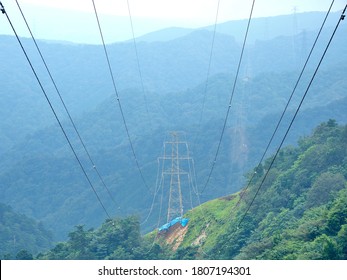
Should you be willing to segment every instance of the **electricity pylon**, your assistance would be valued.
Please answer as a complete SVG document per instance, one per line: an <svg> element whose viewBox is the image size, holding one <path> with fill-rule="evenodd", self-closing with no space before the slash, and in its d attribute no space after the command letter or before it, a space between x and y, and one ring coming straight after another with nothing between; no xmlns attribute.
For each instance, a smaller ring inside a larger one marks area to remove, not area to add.
<svg viewBox="0 0 347 280"><path fill-rule="evenodd" d="M170 140L164 142L164 156L159 158L159 159L163 160L162 178L166 175L170 176L169 197L168 202L167 219L167 223L176 218L183 216L183 209L182 190L181 181L182 175L188 175L188 180L187 189L189 186L189 181L191 177L190 170L184 170L181 168L188 165L182 162L191 160L189 153L188 145L186 141L181 141L180 136L181 132L174 131L170 133ZM165 170L165 164L166 160L170 162L170 167Z"/></svg>

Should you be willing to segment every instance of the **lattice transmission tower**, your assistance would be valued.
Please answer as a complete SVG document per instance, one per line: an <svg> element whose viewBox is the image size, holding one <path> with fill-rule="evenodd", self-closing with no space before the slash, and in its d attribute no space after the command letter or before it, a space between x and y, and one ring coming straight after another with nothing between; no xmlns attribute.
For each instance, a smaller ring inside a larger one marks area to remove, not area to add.
<svg viewBox="0 0 347 280"><path fill-rule="evenodd" d="M168 203L167 218L167 223L178 217L182 217L184 212L184 208L183 193L191 193L191 189L194 189L193 174L194 163L189 154L188 142L181 140L183 132L173 131L169 133L170 140L164 142L164 155L158 159L162 161L163 166L162 169L162 181L165 182L164 177L169 177ZM164 183L163 183L163 187L167 187Z"/></svg>

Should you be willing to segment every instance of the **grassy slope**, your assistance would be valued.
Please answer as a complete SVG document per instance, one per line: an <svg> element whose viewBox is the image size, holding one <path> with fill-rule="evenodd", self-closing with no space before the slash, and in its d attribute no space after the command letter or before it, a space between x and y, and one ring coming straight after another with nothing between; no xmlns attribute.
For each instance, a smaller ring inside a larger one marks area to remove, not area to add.
<svg viewBox="0 0 347 280"><path fill-rule="evenodd" d="M163 237L159 238L159 243L165 248L169 248L169 250L178 245L177 242L179 242L179 250L184 250L193 248L197 248L197 254L201 256L201 258L208 256L207 252L215 246L219 236L225 232L227 228L231 226L232 221L234 221L235 213L233 212L239 200L239 193L215 199L202 204L199 206L188 211L184 216L184 217L189 219L188 230L184 232L184 240L180 240L179 231L177 231L176 240L170 244L166 244ZM156 231L146 234L145 239L152 242L155 238Z"/></svg>
<svg viewBox="0 0 347 280"><path fill-rule="evenodd" d="M208 250L214 246L219 235L225 231L225 230L230 224L234 215L233 210L239 198L238 194L228 196L216 199L205 203L189 211L185 216L190 219L189 224L189 229L180 247L187 247L193 245L199 245L202 250Z"/></svg>

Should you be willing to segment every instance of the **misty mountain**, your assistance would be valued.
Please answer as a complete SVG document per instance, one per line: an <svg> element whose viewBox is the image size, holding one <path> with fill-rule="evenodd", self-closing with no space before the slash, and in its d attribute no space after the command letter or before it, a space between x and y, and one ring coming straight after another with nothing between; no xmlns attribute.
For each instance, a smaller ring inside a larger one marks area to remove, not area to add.
<svg viewBox="0 0 347 280"><path fill-rule="evenodd" d="M288 36L292 37L301 33L311 32L319 29L326 14L325 12L307 12L305 13L294 13L290 15L286 15L257 18L253 18L251 22L250 31L248 41L251 45L257 41L267 41L282 36ZM216 30L220 33L234 37L237 42L241 43L244 38L244 33L247 26L248 20L244 19L245 20L236 20L217 24ZM341 16L341 11L330 14L327 21L326 26L330 27L335 26L337 19ZM208 26L207 29L212 30L213 26Z"/></svg>
<svg viewBox="0 0 347 280"><path fill-rule="evenodd" d="M233 37L220 33L216 34L208 80L207 76L213 32L206 30L198 30L168 41L139 41L137 45L144 87L143 91L139 75L133 41L107 45L121 102L139 163L150 189L154 191L157 172L157 157L161 155L162 146L166 133L171 130L184 130L194 158L198 185L202 189L209 173L219 140L232 88L241 47ZM44 222L58 240L65 239L68 231L76 224L99 225L105 216L66 142L48 107L15 39L10 36L1 36L0 97L1 156L0 173L1 202L11 205L14 209ZM63 110L30 40L22 39L35 68L74 146L104 203L111 215L137 214L143 220L151 208L152 196L139 175L129 144L110 79L102 47L95 45L83 45L38 41L42 52L90 153L116 200L114 205L96 175ZM268 40L257 40L246 49L229 117L216 166L208 186L202 196L202 202L240 190L244 180L243 175L256 164L290 95L313 40L317 30L303 32L295 36L281 36ZM309 133L319 122L332 118L341 123L346 122L346 81L343 69L347 59L347 52L343 34L344 26L337 33L305 102L288 141L293 144L299 137ZM302 96L329 34L329 30L324 30L321 39L285 118L287 123ZM142 227L143 231L153 230L156 218L152 217L150 221ZM293 40L299 42L293 50ZM158 211L159 205L154 205L154 211Z"/></svg>
<svg viewBox="0 0 347 280"><path fill-rule="evenodd" d="M31 254L36 254L41 251L49 249L53 245L51 232L46 230L42 223L40 223L31 218L30 218L25 215L14 212L10 206L0 203L0 259L14 259L22 251L26 251Z"/></svg>
<svg viewBox="0 0 347 280"><path fill-rule="evenodd" d="M75 224L98 225L105 216L76 162L58 126L55 125L27 136L25 140L3 155L0 177L3 193L2 200L15 205L17 209L45 222L62 239ZM202 188L207 177L221 130L224 111L217 113L224 102L222 96L218 102L211 96L207 97L206 109L201 127L197 130L200 106L195 106L200 92L199 88L177 95L172 94L150 101L151 125L148 121L145 108L137 105L134 91L129 91L127 101L123 103L125 112L135 112L126 114L129 128L141 168L151 189L154 191L157 168L157 157L161 156L161 149L167 130L174 130L184 127L195 163L198 186ZM136 214L144 218L150 210L151 196L141 180L136 167L114 97L110 97L94 111L84 114L83 118L77 119L78 127L88 149L118 205L113 204L96 176L69 123L63 123L82 161L93 181L98 192L111 215L119 215ZM256 164L264 150L279 117L279 112L268 110L269 114L263 114L264 107L260 106L258 110L252 109L253 114L246 114L253 122L236 117L242 110L241 106L233 113L226 132L213 176L208 187L201 197L203 201L237 191L244 181L243 175ZM347 98L334 101L326 106L308 108L301 112L289 136L287 143L295 143L299 136L307 135L316 124L323 119L334 118L344 124L347 120L346 110ZM210 82L216 92L222 93L229 81L226 77L217 77ZM278 135L282 135L293 113L289 111L279 131ZM156 217L152 216L150 222L143 227L148 230L154 226ZM265 95L266 99L273 100L272 107L284 106L280 102ZM188 94L193 101L190 105L186 98ZM269 152L274 151L276 146L272 145ZM273 142L279 143L279 136ZM226 99L228 91L223 94ZM159 205L155 205L156 212Z"/></svg>
<svg viewBox="0 0 347 280"><path fill-rule="evenodd" d="M253 44L257 41L268 41L280 36L287 36L291 37L299 34L318 30L326 14L325 12L308 12L304 13L294 13L290 15L285 15L268 17L252 18L250 31L248 39L248 44ZM135 40L139 42L143 41L146 42L169 41L185 36L194 31L194 29L173 27L152 32L139 37ZM219 23L216 24L216 32L233 37L238 43L242 43L248 20L244 19L245 20L235 20ZM336 24L336 20L341 16L341 11L331 13L326 24L330 27L334 26ZM214 25L209 25L198 29L213 31L214 29ZM293 40L293 44L298 43Z"/></svg>
<svg viewBox="0 0 347 280"><path fill-rule="evenodd" d="M137 47L143 80L143 89L139 76L133 43L129 42L110 45L108 47L118 89L122 99L122 91L128 88L140 89L138 102L143 103L145 95L184 91L195 87L206 79L213 33L205 30L200 30L180 38L166 42L139 42ZM15 38L8 36L1 36L0 44L2 49L0 56L2 63L0 67L0 75L2 86L0 104L2 108L0 118L2 126L6 128L1 136L2 144L0 152L11 146L16 139L21 139L33 130L54 122L47 105ZM59 89L68 107L72 112L73 117L77 117L82 113L95 108L95 104L99 104L114 92L107 68L103 51L101 46L56 43L40 41L39 45ZM275 73L288 72L298 72L307 56L310 46L313 42L316 32L306 32L293 37L278 37L269 41L259 41L245 50L244 60L240 73L241 77L251 78L263 72ZM214 46L209 75L213 76L219 73L229 73L231 78L235 75L237 59L241 48L231 37L217 33ZM339 79L343 72L343 63L347 59L347 47L342 42L343 27L338 32L322 66L322 70L335 71ZM55 106L59 106L55 92L30 40L22 39L35 68ZM317 58L326 42L327 30L323 35L308 67L311 71L317 62ZM296 46L295 51L291 48L293 38L299 42Z"/></svg>

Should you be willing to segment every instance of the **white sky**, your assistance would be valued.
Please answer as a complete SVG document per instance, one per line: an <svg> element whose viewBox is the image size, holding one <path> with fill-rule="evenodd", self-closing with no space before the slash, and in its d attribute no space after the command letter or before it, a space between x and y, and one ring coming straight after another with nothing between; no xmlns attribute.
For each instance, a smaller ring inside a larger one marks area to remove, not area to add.
<svg viewBox="0 0 347 280"><path fill-rule="evenodd" d="M173 26L178 27L190 27L194 28L214 24L216 13L218 0L129 0L134 26L136 37L149 32ZM18 0L29 22L40 38L63 40L61 39L72 40L69 36L69 30L63 26L73 19L74 13L79 12L90 16L90 22L95 23L95 18L93 14L92 0ZM292 14L295 6L296 12L317 11L327 11L332 0L256 0L253 17L257 17L272 16L284 14ZM95 0L96 6L101 19L106 18L109 20L112 18L119 20L116 22L126 29L123 33L119 31L117 35L117 40L131 39L131 34L124 24L129 25L128 11L127 6L127 0ZM218 22L224 22L230 20L248 18L253 0L220 0L220 4ZM20 16L16 5L15 0L1 0L10 16L20 20ZM342 10L346 4L346 0L335 0L333 11ZM4 20L0 18L0 34L11 34L11 31L5 27ZM72 28L79 26L80 30L89 23L84 22L85 18L73 24ZM59 25L66 30L58 30ZM78 39L75 31L76 41L87 39ZM123 22L119 21L123 17ZM66 35L64 39L64 31Z"/></svg>
<svg viewBox="0 0 347 280"><path fill-rule="evenodd" d="M193 19L210 22L214 17L217 6L218 0L129 0L133 17L167 18L174 19ZM289 14L293 12L293 8L297 6L298 12L311 11L325 11L329 6L332 0L255 0L254 17L277 15L282 14ZM220 0L220 10L219 17L221 21L236 19L245 18L245 13L248 14L253 0ZM55 0L51 1L45 0L19 0L20 3L41 6L90 12L92 8L92 0ZM127 0L95 0L96 5L100 13L122 16L128 16L127 4ZM342 9L346 2L342 0L335 1L336 9L334 10Z"/></svg>

